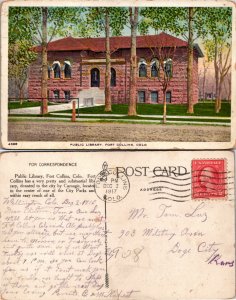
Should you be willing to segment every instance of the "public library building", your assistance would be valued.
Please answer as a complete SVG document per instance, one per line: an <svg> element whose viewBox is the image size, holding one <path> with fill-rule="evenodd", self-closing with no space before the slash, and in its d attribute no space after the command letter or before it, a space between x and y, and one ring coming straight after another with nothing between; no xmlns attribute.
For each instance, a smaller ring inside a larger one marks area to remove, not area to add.
<svg viewBox="0 0 236 300"><path fill-rule="evenodd" d="M84 98L94 96L97 103L104 103L105 73L105 38L78 38L68 37L48 43L48 98L51 100L66 102L73 98ZM162 86L158 77L160 69L159 60L160 51L164 51L172 53L171 57L167 57L165 63L165 71L171 78L166 93L167 103L179 104L187 102L187 59L188 43L180 39L165 33L161 33L157 35L137 36L137 102L144 103L163 103L163 97ZM111 95L112 103L121 104L129 102L130 79L130 58L131 38L127 36L110 37L111 59ZM28 86L28 93L29 99L33 100L41 97L41 55L39 55L37 60L30 66ZM199 46L195 43L194 48L193 77L193 98L194 102L198 102L198 58L204 56ZM36 47L35 50L40 53L42 47Z"/></svg>

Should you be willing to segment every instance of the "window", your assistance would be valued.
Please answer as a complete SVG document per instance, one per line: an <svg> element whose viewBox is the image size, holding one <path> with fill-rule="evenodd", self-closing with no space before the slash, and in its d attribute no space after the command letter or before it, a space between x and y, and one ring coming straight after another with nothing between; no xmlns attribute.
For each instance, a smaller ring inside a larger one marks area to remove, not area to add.
<svg viewBox="0 0 236 300"><path fill-rule="evenodd" d="M111 68L111 85L110 83L111 87L115 87L116 85L116 72L114 68Z"/></svg>
<svg viewBox="0 0 236 300"><path fill-rule="evenodd" d="M91 70L91 87L99 87L100 85L100 73L99 69L95 68Z"/></svg>
<svg viewBox="0 0 236 300"><path fill-rule="evenodd" d="M71 78L71 65L69 61L65 61L64 64L64 78Z"/></svg>
<svg viewBox="0 0 236 300"><path fill-rule="evenodd" d="M139 62L139 77L146 77L147 75L147 64L145 60L146 59L141 58Z"/></svg>
<svg viewBox="0 0 236 300"><path fill-rule="evenodd" d="M158 91L152 91L151 94L151 102L154 103L158 103Z"/></svg>
<svg viewBox="0 0 236 300"><path fill-rule="evenodd" d="M64 91L65 100L70 100L70 91Z"/></svg>
<svg viewBox="0 0 236 300"><path fill-rule="evenodd" d="M51 69L49 65L48 67L48 79L52 78L51 77Z"/></svg>
<svg viewBox="0 0 236 300"><path fill-rule="evenodd" d="M166 103L171 103L171 100L172 96L170 91L167 91L166 94Z"/></svg>
<svg viewBox="0 0 236 300"><path fill-rule="evenodd" d="M54 90L53 93L55 99L59 99L60 98L60 94L59 90Z"/></svg>
<svg viewBox="0 0 236 300"><path fill-rule="evenodd" d="M172 75L173 71L173 68L172 59L169 58L165 60L164 63L164 67L165 73L168 78L171 78L173 74Z"/></svg>
<svg viewBox="0 0 236 300"><path fill-rule="evenodd" d="M159 62L155 57L151 62L151 77L158 77L159 71Z"/></svg>
<svg viewBox="0 0 236 300"><path fill-rule="evenodd" d="M138 91L138 102L141 103L145 103L145 91Z"/></svg>
<svg viewBox="0 0 236 300"><path fill-rule="evenodd" d="M52 68L54 71L54 78L61 78L61 70L60 63L59 61L55 61L53 64Z"/></svg>

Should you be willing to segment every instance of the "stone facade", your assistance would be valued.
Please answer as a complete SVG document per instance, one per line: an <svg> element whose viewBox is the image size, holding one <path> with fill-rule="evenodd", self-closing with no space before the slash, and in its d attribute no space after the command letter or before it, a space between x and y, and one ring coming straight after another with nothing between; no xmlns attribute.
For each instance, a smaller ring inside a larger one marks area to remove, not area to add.
<svg viewBox="0 0 236 300"><path fill-rule="evenodd" d="M105 53L88 50L64 51L57 51L48 51L48 65L51 68L55 61L60 62L61 70L61 78L53 78L54 70L50 70L50 78L48 78L48 95L49 99L54 99L57 95L55 97L55 91L59 92L60 101L66 101L66 93L70 92L70 98L78 98L80 92L91 89L91 70L95 68L99 70L100 74L100 80L99 89L104 91L105 77ZM111 91L112 103L129 103L130 77L130 49L118 49L112 53L112 66L116 73L115 86L111 86ZM172 78L169 83L167 91L170 102L174 104L187 103L187 47L176 47L172 62ZM144 100L145 103L163 103L163 94L161 84L157 77L151 77L151 62L154 56L151 48L137 48L137 64L143 57L146 61L147 73L146 77L139 77L137 73L137 101ZM38 59L32 64L30 68L28 88L28 95L31 100L35 100L41 97L41 59L39 54ZM199 54L195 48L194 53L193 80L193 96L195 104L198 100L198 60ZM64 72L63 70L65 61L69 61L71 66L71 78L64 78Z"/></svg>

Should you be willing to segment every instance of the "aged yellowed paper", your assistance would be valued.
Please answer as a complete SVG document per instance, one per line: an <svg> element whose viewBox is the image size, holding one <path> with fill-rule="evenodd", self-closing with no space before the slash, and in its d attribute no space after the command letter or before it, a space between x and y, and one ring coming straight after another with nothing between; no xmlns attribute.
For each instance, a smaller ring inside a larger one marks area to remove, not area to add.
<svg viewBox="0 0 236 300"><path fill-rule="evenodd" d="M0 156L1 236L1 298L8 300L63 299L67 300L80 299L211 299L224 299L233 297L235 293L235 228L234 155L231 151L159 152L150 152L48 153L43 152L17 153L5 153Z"/></svg>

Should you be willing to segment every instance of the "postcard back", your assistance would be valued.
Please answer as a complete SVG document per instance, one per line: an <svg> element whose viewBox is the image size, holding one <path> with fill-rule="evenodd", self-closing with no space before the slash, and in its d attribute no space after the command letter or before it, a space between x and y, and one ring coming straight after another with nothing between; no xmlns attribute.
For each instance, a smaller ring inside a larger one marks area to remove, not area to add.
<svg viewBox="0 0 236 300"><path fill-rule="evenodd" d="M233 297L235 284L235 259L234 164L233 152L197 152L149 152L77 153L9 153L1 155L1 292L3 299L11 300L30 299L70 299L166 299L214 298L220 299Z"/></svg>

